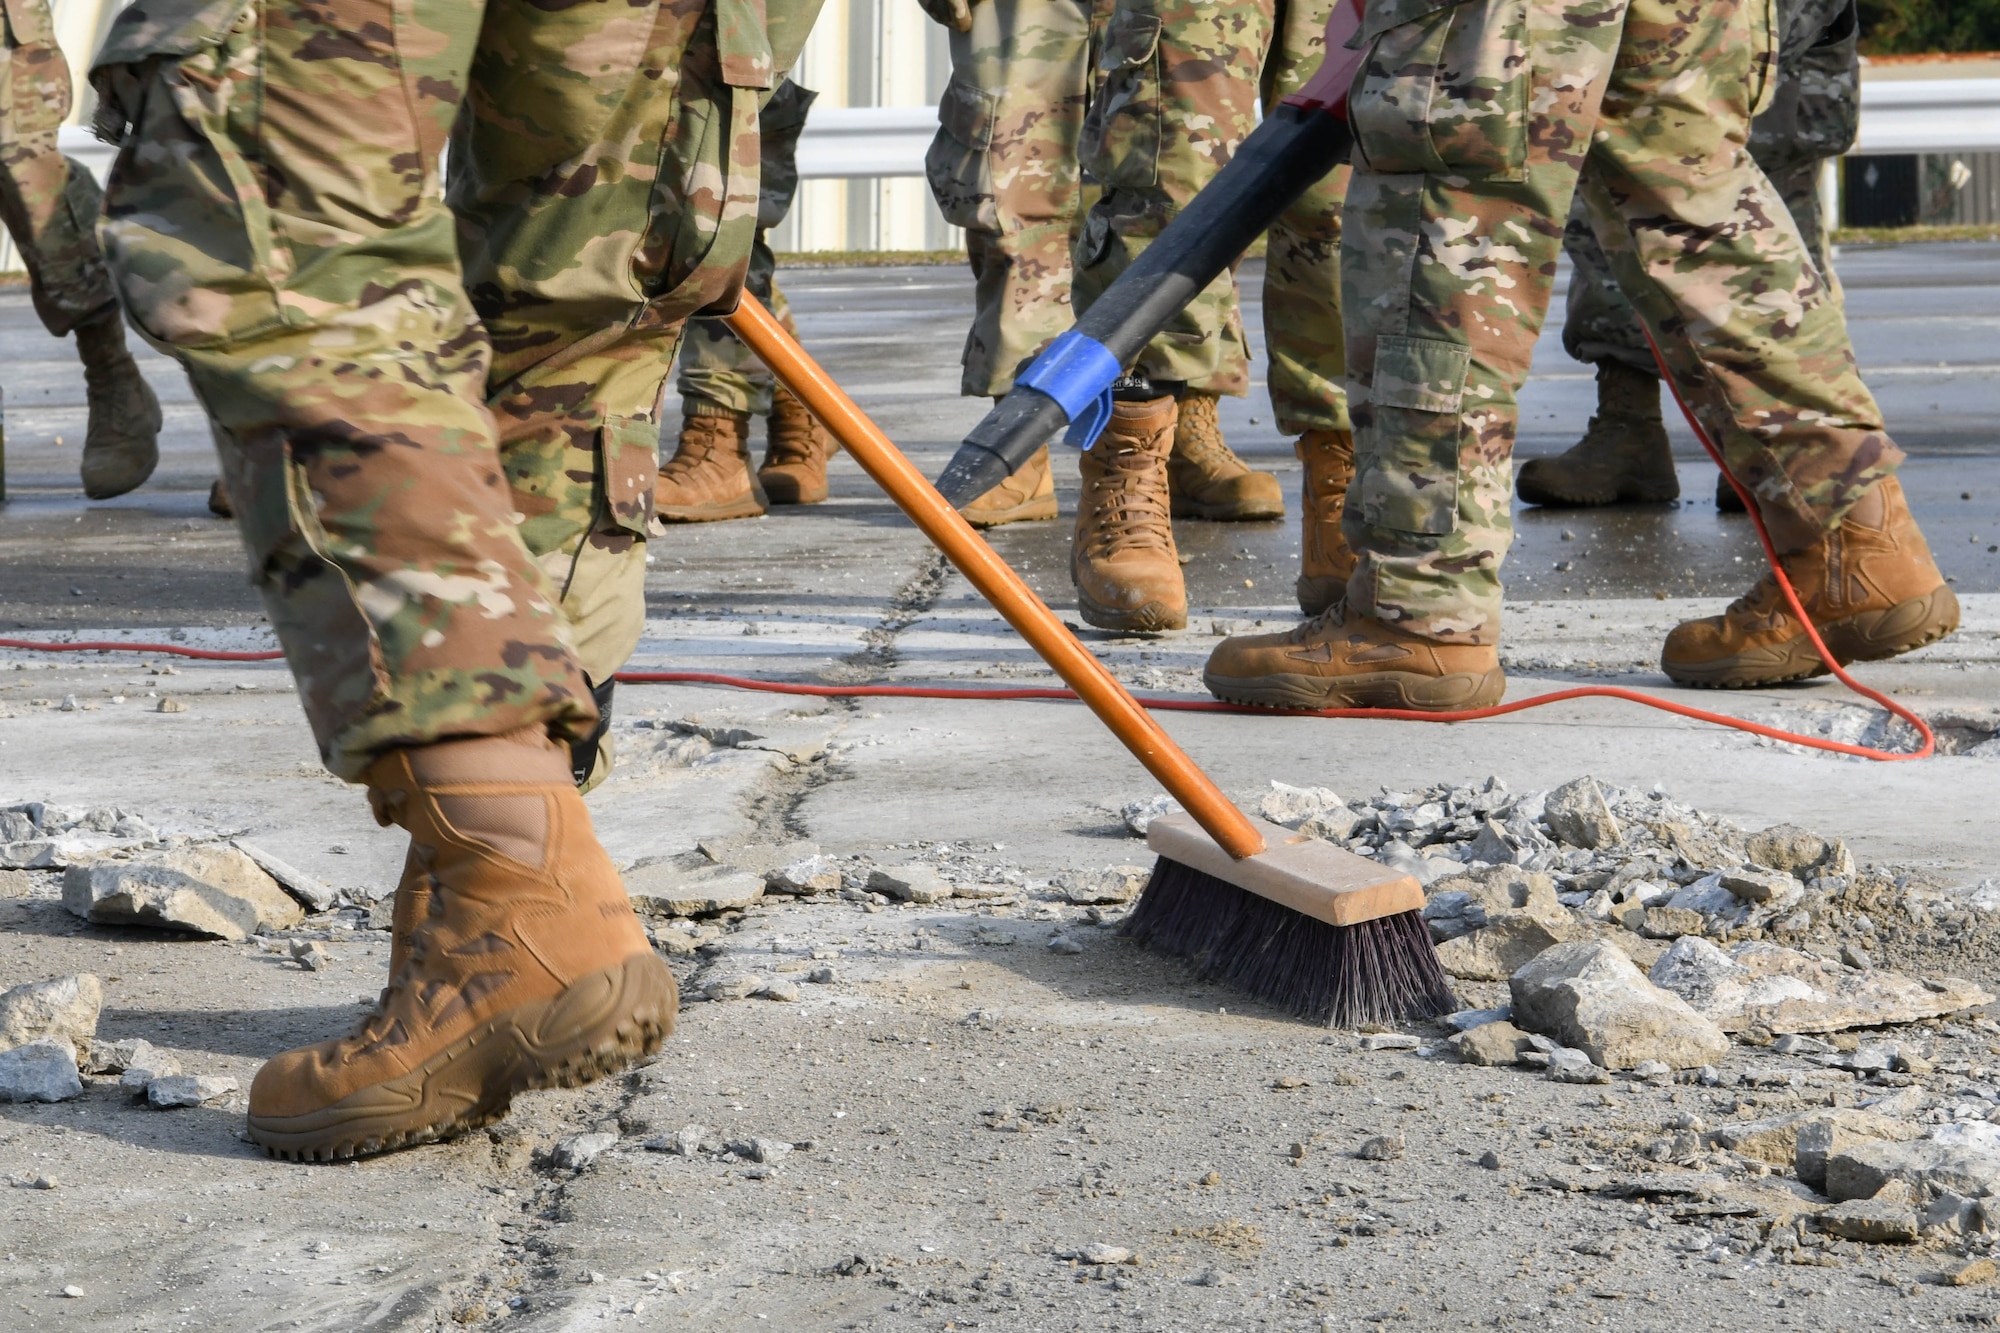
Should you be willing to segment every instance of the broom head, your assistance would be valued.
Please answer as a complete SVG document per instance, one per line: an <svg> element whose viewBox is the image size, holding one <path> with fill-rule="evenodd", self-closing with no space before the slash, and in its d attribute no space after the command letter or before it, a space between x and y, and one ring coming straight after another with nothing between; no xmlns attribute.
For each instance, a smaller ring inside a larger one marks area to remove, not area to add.
<svg viewBox="0 0 2000 1333"><path fill-rule="evenodd" d="M1419 881L1329 843L1253 818L1268 850L1240 860L1232 858L1183 812L1152 820L1146 837L1159 858L1151 880L1120 932L1143 946L1190 960L1201 974L1302 1017L1337 1027L1355 1027L1443 1015L1458 1007L1420 914L1425 898Z"/></svg>

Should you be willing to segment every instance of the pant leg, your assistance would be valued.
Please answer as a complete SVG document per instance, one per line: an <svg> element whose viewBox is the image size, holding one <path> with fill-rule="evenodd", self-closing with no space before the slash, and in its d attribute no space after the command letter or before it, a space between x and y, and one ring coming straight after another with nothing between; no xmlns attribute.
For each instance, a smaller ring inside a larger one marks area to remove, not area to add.
<svg viewBox="0 0 2000 1333"><path fill-rule="evenodd" d="M781 223L791 208L798 186L796 151L808 111L817 94L786 79L759 113L760 169L758 224L744 285L773 311L787 331L797 335L787 306L775 283L775 256L768 245L767 230ZM769 415L774 382L770 373L719 318L692 319L679 349L678 391L682 398L684 416L716 413Z"/></svg>
<svg viewBox="0 0 2000 1333"><path fill-rule="evenodd" d="M462 95L484 8L478 0L255 0L239 24L220 8L164 21L127 8L97 59L100 121L125 128L100 233L127 311L147 338L181 361L216 427L225 476L258 590L295 676L324 759L337 775L357 780L380 751L454 736L493 735L540 723L571 739L587 735L596 715L552 587L522 543L485 399L490 346L461 280L452 218L437 193L436 164Z"/></svg>
<svg viewBox="0 0 2000 1333"><path fill-rule="evenodd" d="M1360 473L1344 529L1360 563L1348 593L1358 609L1440 639L1492 643L1499 633L1499 567L1511 535L1508 465L1518 422L1516 399L1546 307L1559 228L1587 153L1593 225L1625 288L1661 342L1680 387L1768 503L1818 497L1817 519L1833 522L1897 457L1855 372L1843 323L1784 208L1745 150L1751 116L1764 100L1773 44L1764 8L1717 0L1691 13L1649 0L1474 0L1380 33L1353 99L1359 156L1343 261ZM1430 107L1427 123L1408 119L1411 102Z"/></svg>
<svg viewBox="0 0 2000 1333"><path fill-rule="evenodd" d="M1083 133L1081 160L1104 191L1087 216L1075 250L1074 300L1080 312L1110 285L1226 162L1258 120L1259 77L1274 27L1274 0L1241 0L1228 4L1196 3L1192 0L1120 0L1106 31L1100 65L1103 78ZM1219 392L1247 392L1248 366L1225 361L1225 353L1242 345L1233 271L1219 277L1156 336L1135 362L1135 370L1157 380L1188 382Z"/></svg>
<svg viewBox="0 0 2000 1333"><path fill-rule="evenodd" d="M1755 85L1754 71L1716 73L1747 65L1759 41L1753 8L1730 17L1721 51L1703 52L1695 63L1709 76L1705 87L1668 62L1621 64L1614 73L1585 177L1595 225L1629 295L1661 346L1681 393L1760 504L1830 530L1877 482L1894 473L1903 456L1884 428L1880 409L1858 374L1838 290L1830 285L1781 195L1746 151L1751 110L1763 107L1742 85ZM1668 45L1677 22L1659 0L1642 0L1627 25L1627 44Z"/></svg>
<svg viewBox="0 0 2000 1333"><path fill-rule="evenodd" d="M962 394L996 397L1011 389L1015 373L1072 323L1070 248L1080 189L1076 150L1089 93L1094 0L982 0L972 6L972 30L948 34L953 72L939 104L940 129L927 154L925 172L945 220L965 229L968 257L975 281L975 312L962 357Z"/></svg>
<svg viewBox="0 0 2000 1333"><path fill-rule="evenodd" d="M1565 350L1572 359L1593 366L1612 360L1655 375L1658 368L1636 312L1620 288L1610 260L1596 238L1585 199L1580 191L1573 201L1563 232L1562 249L1570 261L1571 269L1562 336Z"/></svg>
<svg viewBox="0 0 2000 1333"><path fill-rule="evenodd" d="M1350 426L1344 382L1346 363L1340 300L1341 209L1350 170L1345 164L1309 188L1268 230L1262 316L1268 357L1267 382L1279 431L1291 436L1311 429L1348 430ZM1324 27L1335 0L1279 0L1271 50L1263 72L1263 98L1267 110L1298 89L1316 72L1323 57Z"/></svg>
<svg viewBox="0 0 2000 1333"><path fill-rule="evenodd" d="M1837 299L1840 290L1829 259L1816 182L1823 161L1848 151L1858 130L1859 85L1854 0L1779 0L1777 79L1770 106L1752 121L1749 150L1779 193ZM1609 358L1652 373L1657 367L1630 302L1619 290L1609 261L1592 233L1586 202L1579 194L1572 207L1562 244L1573 266L1563 334L1565 349L1577 361L1595 365Z"/></svg>
<svg viewBox="0 0 2000 1333"><path fill-rule="evenodd" d="M774 0L767 11L736 0L712 0L629 11L638 22L612 25L589 6L545 12L532 0L504 0L520 7L503 23L488 22L473 69L480 93L454 134L451 192L468 282L496 347L488 397L522 539L553 582L575 631L582 669L600 682L626 660L643 630L645 551L665 385L678 339L690 315L729 310L745 278L759 221L759 105L798 52L766 41L766 27L802 38L817 0ZM630 77L550 78L572 61L633 71ZM532 41L544 55L524 61L518 53Z"/></svg>
<svg viewBox="0 0 2000 1333"><path fill-rule="evenodd" d="M102 195L87 168L60 155L56 133L72 107L69 65L56 44L47 0L4 0L4 46L0 46L0 214L28 273L36 312L52 335L64 337L80 322L111 307L116 302L94 233Z"/></svg>

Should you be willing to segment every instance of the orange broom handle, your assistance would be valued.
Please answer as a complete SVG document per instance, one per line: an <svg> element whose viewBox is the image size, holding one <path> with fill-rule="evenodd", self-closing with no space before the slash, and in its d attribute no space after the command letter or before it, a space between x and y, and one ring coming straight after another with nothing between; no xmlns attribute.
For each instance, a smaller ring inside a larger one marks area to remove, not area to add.
<svg viewBox="0 0 2000 1333"><path fill-rule="evenodd" d="M1239 860L1265 850L1263 836L1046 606L775 319L755 296L745 291L739 308L726 319L732 330L819 419L871 477L1219 845Z"/></svg>

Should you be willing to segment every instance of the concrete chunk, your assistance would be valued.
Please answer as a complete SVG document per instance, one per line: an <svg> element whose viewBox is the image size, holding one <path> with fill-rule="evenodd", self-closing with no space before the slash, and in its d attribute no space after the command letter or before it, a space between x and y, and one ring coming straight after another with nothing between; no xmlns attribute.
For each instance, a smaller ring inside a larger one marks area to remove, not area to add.
<svg viewBox="0 0 2000 1333"><path fill-rule="evenodd" d="M193 846L166 852L149 853L127 860L107 860L69 866L63 881L63 903L69 911L94 923L147 926L233 940L294 926L304 919L302 907L244 852L228 846Z"/></svg>
<svg viewBox="0 0 2000 1333"><path fill-rule="evenodd" d="M666 861L632 868L623 877L635 909L643 915L688 917L705 916L746 907L765 896L765 880L761 875L721 866L686 872Z"/></svg>
<svg viewBox="0 0 2000 1333"><path fill-rule="evenodd" d="M885 869L878 868L871 871L867 881L867 889L898 901L926 905L942 902L953 895L952 887L930 866L919 862Z"/></svg>
<svg viewBox="0 0 2000 1333"><path fill-rule="evenodd" d="M1992 1002L1992 996L1973 983L1954 978L1920 980L1887 971L1852 972L1799 952L1761 941L1742 944L1727 953L1707 940L1691 936L1678 939L1650 972L1653 983L1673 992L1728 1033L1757 1026L1789 1034L1837 1031L1852 1027L1905 1023L1945 1015Z"/></svg>
<svg viewBox="0 0 2000 1333"><path fill-rule="evenodd" d="M1545 799L1543 816L1552 834L1563 843L1580 848L1595 850L1615 846L1621 839L1620 827L1595 779L1587 775L1550 791Z"/></svg>
<svg viewBox="0 0 2000 1333"><path fill-rule="evenodd" d="M1916 1189L1947 1190L1975 1199L2000 1194L2000 1151L1959 1146L1929 1141L1906 1142L1860 1142L1833 1152L1826 1160L1824 1193L1838 1201L1872 1198L1891 1181L1902 1181Z"/></svg>
<svg viewBox="0 0 2000 1333"><path fill-rule="evenodd" d="M1479 1025L1457 1034L1448 1043L1463 1063L1485 1066L1508 1065L1516 1063L1528 1040L1528 1035L1510 1022L1494 1021Z"/></svg>
<svg viewBox="0 0 2000 1333"><path fill-rule="evenodd" d="M1729 1049L1728 1037L1678 996L1652 985L1623 952L1605 941L1577 941L1553 946L1509 978L1515 1024L1586 1052L1594 1062L1607 1068L1628 1069L1651 1058L1678 1068L1696 1067L1720 1057Z"/></svg>
<svg viewBox="0 0 2000 1333"><path fill-rule="evenodd" d="M0 1051L13 1048L35 1041L52 1038L66 1040L84 1060L89 1056L103 1000L101 981L93 974L74 974L43 981L26 983L0 993Z"/></svg>
<svg viewBox="0 0 2000 1333"><path fill-rule="evenodd" d="M61 1102L81 1095L83 1090L74 1049L66 1039L42 1038L0 1052L0 1102Z"/></svg>
<svg viewBox="0 0 2000 1333"><path fill-rule="evenodd" d="M1821 1213L1817 1221L1822 1230L1845 1239L1869 1243L1909 1243L1918 1237L1918 1218L1909 1203L1871 1199L1842 1203Z"/></svg>

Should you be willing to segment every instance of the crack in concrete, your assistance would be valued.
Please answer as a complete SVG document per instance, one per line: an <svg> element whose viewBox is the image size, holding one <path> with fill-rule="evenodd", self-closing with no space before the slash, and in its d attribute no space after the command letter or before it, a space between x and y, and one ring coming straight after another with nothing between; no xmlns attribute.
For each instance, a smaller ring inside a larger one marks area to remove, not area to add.
<svg viewBox="0 0 2000 1333"><path fill-rule="evenodd" d="M890 610L876 625L862 636L864 645L825 674L831 683L850 684L878 680L897 665L896 642L902 631L932 610L955 571L943 554L932 549L891 597Z"/></svg>

